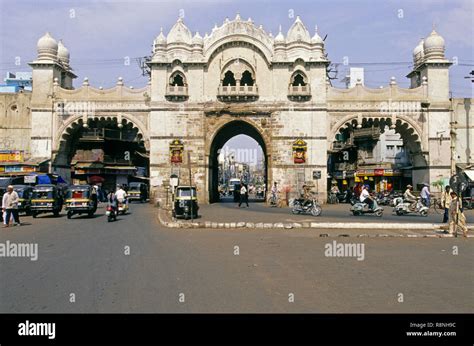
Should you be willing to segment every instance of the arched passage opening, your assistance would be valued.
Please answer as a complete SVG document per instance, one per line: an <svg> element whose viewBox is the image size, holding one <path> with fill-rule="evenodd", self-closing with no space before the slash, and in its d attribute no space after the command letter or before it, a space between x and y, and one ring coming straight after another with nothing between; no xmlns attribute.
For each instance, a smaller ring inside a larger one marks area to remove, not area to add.
<svg viewBox="0 0 474 346"><path fill-rule="evenodd" d="M258 199L264 199L264 194L267 187L267 148L264 139L258 130L246 121L236 120L228 123L221 127L214 137L211 143L209 157L209 200L211 204L226 199L232 201L234 184L241 181L250 188L251 195ZM248 145L252 141L256 142L256 146ZM262 192L258 196L257 192Z"/></svg>
<svg viewBox="0 0 474 346"><path fill-rule="evenodd" d="M427 167L425 155L422 149L420 134L410 123L401 119L394 119L390 117L359 117L355 116L339 123L335 130L332 144L328 157L328 190L335 184L341 190L357 188L364 184L369 185L374 192L396 191L403 191L408 183L415 186L422 183L423 178L419 178L420 172Z"/></svg>
<svg viewBox="0 0 474 346"><path fill-rule="evenodd" d="M59 139L59 146L53 161L53 169L65 177L73 184L96 184L102 186L104 190L114 190L116 185L127 185L133 182L141 182L148 183L149 171L149 158L143 133L135 124L126 119L114 117L91 117L86 122L81 118L71 123L64 131Z"/></svg>

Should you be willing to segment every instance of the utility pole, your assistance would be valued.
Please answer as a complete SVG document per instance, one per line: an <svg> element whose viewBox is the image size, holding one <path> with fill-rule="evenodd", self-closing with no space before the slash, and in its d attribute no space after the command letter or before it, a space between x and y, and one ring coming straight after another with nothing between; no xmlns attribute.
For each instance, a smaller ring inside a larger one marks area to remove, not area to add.
<svg viewBox="0 0 474 346"><path fill-rule="evenodd" d="M454 104L452 94L452 92L450 92L451 111L450 130L450 149L451 155L450 166L451 176L452 176L456 173L455 158L456 153L455 149L456 141L456 135L455 126L457 122L455 121L454 112Z"/></svg>

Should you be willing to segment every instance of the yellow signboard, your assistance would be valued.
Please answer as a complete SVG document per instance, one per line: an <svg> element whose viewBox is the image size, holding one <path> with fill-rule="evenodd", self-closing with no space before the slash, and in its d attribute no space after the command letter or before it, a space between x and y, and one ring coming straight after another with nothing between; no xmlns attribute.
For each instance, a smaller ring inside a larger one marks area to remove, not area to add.
<svg viewBox="0 0 474 346"><path fill-rule="evenodd" d="M1 150L0 153L0 162L23 162L24 160L24 152L20 150Z"/></svg>

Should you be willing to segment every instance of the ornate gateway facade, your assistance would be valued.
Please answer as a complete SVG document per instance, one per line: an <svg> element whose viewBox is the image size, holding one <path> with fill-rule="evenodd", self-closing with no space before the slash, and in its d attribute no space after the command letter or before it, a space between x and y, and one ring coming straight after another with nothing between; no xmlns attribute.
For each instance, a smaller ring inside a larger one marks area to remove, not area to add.
<svg viewBox="0 0 474 346"><path fill-rule="evenodd" d="M323 41L317 32L312 36L298 17L285 35L280 31L275 37L238 15L234 20L228 20L205 36L193 35L180 18L166 36L161 31L154 41L152 57L148 64L151 71L150 83L142 89L128 88L120 78L113 89L92 88L86 78L79 89L72 88L72 81L75 76L69 64L69 54L66 48L47 34L38 41L38 58L30 64L33 70L33 89L31 97L31 123L30 150L33 158L51 158L51 169L67 179L71 177L71 163L77 142L84 129L102 128L106 125L135 130L141 149L135 149L144 157L149 157L150 185L162 194L171 174L179 174L182 183L189 183L188 163L191 168L192 183L197 185L200 202L216 201L217 195L217 152L229 138L239 134L245 134L255 139L264 150L267 186L276 181L295 190L302 181L313 181L324 199L328 182L328 155L336 155L339 151L351 146L354 136L375 130L379 133L389 128L400 134L411 158L411 178L415 184L423 181L432 182L450 175L450 137L451 106L449 95L449 62L444 57L444 40L434 31L414 49L414 69L408 74L412 86L408 89L400 88L393 78L386 87L378 89L365 88L360 82L351 89L331 88L327 75L328 62Z"/></svg>

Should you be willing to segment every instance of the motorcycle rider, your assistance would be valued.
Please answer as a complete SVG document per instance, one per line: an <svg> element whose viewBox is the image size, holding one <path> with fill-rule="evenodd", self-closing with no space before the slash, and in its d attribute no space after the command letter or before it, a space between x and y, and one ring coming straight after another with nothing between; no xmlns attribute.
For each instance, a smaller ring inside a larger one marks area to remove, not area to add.
<svg viewBox="0 0 474 346"><path fill-rule="evenodd" d="M408 207L412 210L414 210L416 205L417 200L416 198L411 192L413 188L413 186L409 184L408 184L403 196L403 198L406 202L410 202L410 207Z"/></svg>
<svg viewBox="0 0 474 346"><path fill-rule="evenodd" d="M117 208L117 199L115 194L111 191L107 196L107 201L108 205L112 207L116 212Z"/></svg>
<svg viewBox="0 0 474 346"><path fill-rule="evenodd" d="M429 184L425 183L422 184L424 185L420 193L420 195L422 202L425 206L430 207L430 196L431 194L429 190Z"/></svg>
<svg viewBox="0 0 474 346"><path fill-rule="evenodd" d="M118 202L121 203L126 203L128 206L127 194L124 189L123 189L121 185L117 185L117 189L115 193L115 196Z"/></svg>
<svg viewBox="0 0 474 346"><path fill-rule="evenodd" d="M312 200L312 198L311 187L305 184L304 184L302 188L303 188L303 191L301 195L302 204L303 208L310 204Z"/></svg>
<svg viewBox="0 0 474 346"><path fill-rule="evenodd" d="M369 185L364 185L362 188L362 190L359 197L360 202L365 203L369 206L369 208L373 210L374 204L374 203L373 199L369 192Z"/></svg>

